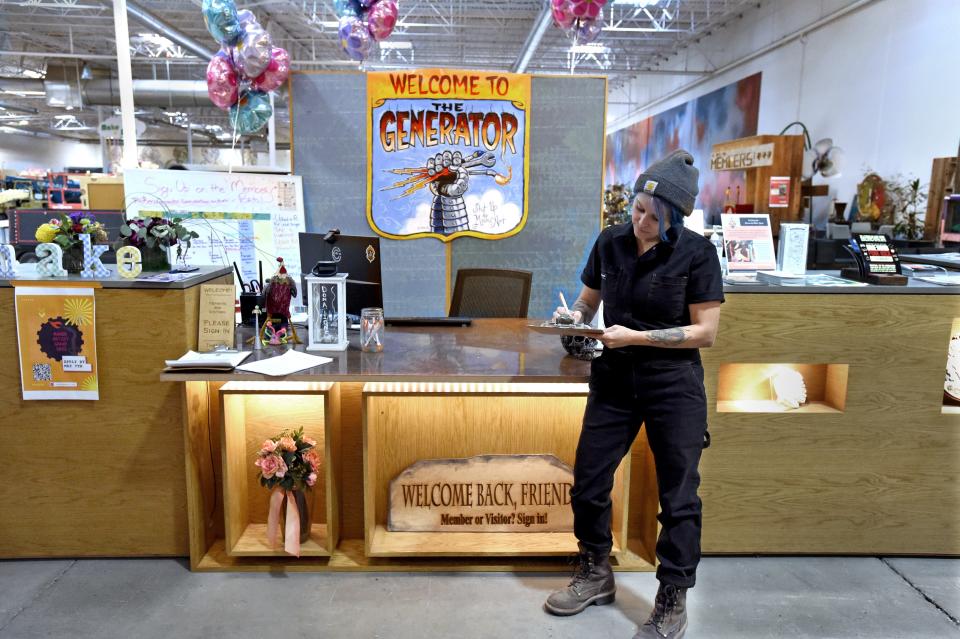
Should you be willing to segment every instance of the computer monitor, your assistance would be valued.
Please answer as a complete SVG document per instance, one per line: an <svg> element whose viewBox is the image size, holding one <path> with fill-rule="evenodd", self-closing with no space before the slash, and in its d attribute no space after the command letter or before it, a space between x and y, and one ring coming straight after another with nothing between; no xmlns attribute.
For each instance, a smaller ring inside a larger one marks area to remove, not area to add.
<svg viewBox="0 0 960 639"><path fill-rule="evenodd" d="M346 288L346 313L359 316L362 308L371 307L383 307L379 236L353 236L336 234L331 236L330 242L324 239L325 235L317 233L299 233L301 268L304 276L309 275L314 265L319 261L332 261L337 262L339 273L348 273ZM306 292L305 278L302 283L302 290Z"/></svg>

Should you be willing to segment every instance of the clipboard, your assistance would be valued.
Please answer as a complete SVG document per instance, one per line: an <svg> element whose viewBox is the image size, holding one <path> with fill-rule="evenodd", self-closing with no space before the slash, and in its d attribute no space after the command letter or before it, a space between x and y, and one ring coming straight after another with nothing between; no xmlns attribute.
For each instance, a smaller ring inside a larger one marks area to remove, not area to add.
<svg viewBox="0 0 960 639"><path fill-rule="evenodd" d="M542 324L528 324L528 329L539 333L563 336L584 336L595 337L603 334L605 330L587 325L561 325L550 323Z"/></svg>

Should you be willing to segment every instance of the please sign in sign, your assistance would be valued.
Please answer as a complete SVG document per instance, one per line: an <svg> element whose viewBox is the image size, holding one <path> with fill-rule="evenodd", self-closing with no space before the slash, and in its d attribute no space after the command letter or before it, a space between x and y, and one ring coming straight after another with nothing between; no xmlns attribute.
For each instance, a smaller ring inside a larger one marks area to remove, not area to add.
<svg viewBox="0 0 960 639"><path fill-rule="evenodd" d="M570 532L573 528L573 517L570 502L570 491L573 481L572 469L552 455L486 455L463 459L422 460L407 468L391 482L388 521L388 531L455 532Z"/></svg>

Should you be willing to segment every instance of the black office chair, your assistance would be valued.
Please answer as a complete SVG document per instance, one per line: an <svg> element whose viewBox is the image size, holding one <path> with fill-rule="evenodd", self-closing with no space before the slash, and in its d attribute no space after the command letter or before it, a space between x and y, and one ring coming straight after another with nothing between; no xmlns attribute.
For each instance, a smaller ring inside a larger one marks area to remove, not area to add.
<svg viewBox="0 0 960 639"><path fill-rule="evenodd" d="M449 312L449 317L494 318L527 318L532 279L532 272L501 269L458 269Z"/></svg>

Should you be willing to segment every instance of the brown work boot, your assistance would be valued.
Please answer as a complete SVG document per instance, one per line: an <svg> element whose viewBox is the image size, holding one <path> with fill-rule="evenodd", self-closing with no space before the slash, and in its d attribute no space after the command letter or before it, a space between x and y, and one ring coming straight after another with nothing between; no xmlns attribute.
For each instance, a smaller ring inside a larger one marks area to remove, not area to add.
<svg viewBox="0 0 960 639"><path fill-rule="evenodd" d="M670 584L661 583L655 601L655 606L648 619L640 628L633 639L678 639L683 636L688 625L686 610L686 589Z"/></svg>
<svg viewBox="0 0 960 639"><path fill-rule="evenodd" d="M577 558L578 564L572 579L567 587L551 594L546 601L544 606L547 611L555 615L566 616L578 614L590 605L602 605L614 603L616 588L608 554L597 554L589 551L580 543L580 551Z"/></svg>

